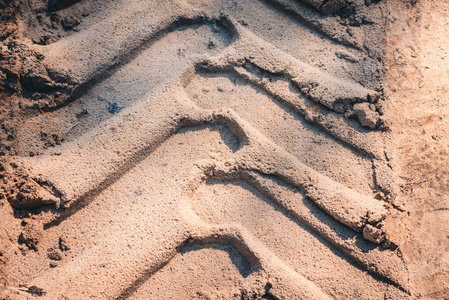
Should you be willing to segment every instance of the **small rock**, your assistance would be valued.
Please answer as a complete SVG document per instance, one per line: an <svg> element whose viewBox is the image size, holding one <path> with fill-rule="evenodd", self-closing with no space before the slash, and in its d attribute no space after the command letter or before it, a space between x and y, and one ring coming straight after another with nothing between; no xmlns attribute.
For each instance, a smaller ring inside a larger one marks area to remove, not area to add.
<svg viewBox="0 0 449 300"><path fill-rule="evenodd" d="M368 127L372 129L375 128L380 118L379 114L376 111L372 110L372 109L369 103L356 103L358 104L354 104L353 108L354 112L358 117L359 120L362 126L364 126Z"/></svg>

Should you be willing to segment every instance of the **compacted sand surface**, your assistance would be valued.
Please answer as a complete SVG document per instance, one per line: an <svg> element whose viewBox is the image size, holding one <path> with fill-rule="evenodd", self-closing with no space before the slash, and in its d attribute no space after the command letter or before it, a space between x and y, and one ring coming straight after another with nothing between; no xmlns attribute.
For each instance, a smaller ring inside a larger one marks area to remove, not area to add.
<svg viewBox="0 0 449 300"><path fill-rule="evenodd" d="M0 5L0 299L449 299L449 237L448 168L449 138L447 112L449 5L445 1L387 0L179 0L169 1L9 0Z"/></svg>

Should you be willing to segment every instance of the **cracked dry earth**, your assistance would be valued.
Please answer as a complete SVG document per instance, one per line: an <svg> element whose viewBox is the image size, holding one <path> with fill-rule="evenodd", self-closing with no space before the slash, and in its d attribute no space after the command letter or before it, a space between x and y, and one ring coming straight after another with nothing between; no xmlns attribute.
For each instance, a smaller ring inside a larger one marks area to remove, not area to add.
<svg viewBox="0 0 449 300"><path fill-rule="evenodd" d="M447 108L447 46L449 6L445 1L305 0L175 0L171 1L117 0L37 0L29 1L5 1L2 8L1 61L0 212L0 299L449 299L449 221L447 196L448 184L446 157L448 153Z"/></svg>

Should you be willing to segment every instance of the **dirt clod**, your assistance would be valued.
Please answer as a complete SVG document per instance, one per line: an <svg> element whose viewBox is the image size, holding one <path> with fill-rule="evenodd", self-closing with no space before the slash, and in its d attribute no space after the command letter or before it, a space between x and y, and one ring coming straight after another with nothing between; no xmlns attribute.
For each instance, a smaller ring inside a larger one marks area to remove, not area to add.
<svg viewBox="0 0 449 300"><path fill-rule="evenodd" d="M49 248L47 251L47 257L52 260L56 261L60 261L62 258L62 256L59 250L57 249Z"/></svg>
<svg viewBox="0 0 449 300"><path fill-rule="evenodd" d="M33 285L34 286L27 287L29 288L25 291L33 295L38 296L42 296L46 294L46 293L43 289Z"/></svg>
<svg viewBox="0 0 449 300"><path fill-rule="evenodd" d="M66 251L70 250L70 246L68 240L69 239L65 236L61 236L59 239L59 249L62 251Z"/></svg>
<svg viewBox="0 0 449 300"><path fill-rule="evenodd" d="M380 244L383 241L384 237L382 230L379 229L369 224L365 226L363 230L363 234L364 238L376 244Z"/></svg>
<svg viewBox="0 0 449 300"><path fill-rule="evenodd" d="M43 232L43 225L40 221L32 219L26 219L22 221L23 227L23 228L19 236L19 243L22 243L26 245L29 249L38 250L38 244Z"/></svg>
<svg viewBox="0 0 449 300"><path fill-rule="evenodd" d="M358 103L354 105L354 112L358 117L359 120L362 125L368 127L372 129L375 128L380 118L379 114L374 110L372 109L370 104L368 103Z"/></svg>
<svg viewBox="0 0 449 300"><path fill-rule="evenodd" d="M73 16L67 16L62 20L62 24L65 29L70 30L74 29L76 26L80 24L80 20L77 18Z"/></svg>

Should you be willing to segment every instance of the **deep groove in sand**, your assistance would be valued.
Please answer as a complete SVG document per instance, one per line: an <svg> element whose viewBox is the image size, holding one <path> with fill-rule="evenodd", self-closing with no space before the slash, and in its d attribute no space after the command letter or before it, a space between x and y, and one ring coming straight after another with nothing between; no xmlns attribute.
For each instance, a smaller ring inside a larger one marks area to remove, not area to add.
<svg viewBox="0 0 449 300"><path fill-rule="evenodd" d="M120 68L134 59L143 51L151 46L162 38L168 33L176 30L179 28L201 25L217 25L228 34L232 42L236 37L236 32L232 23L227 20L225 16L218 19L210 18L206 16L201 16L191 19L180 17L171 23L157 32L150 38L142 43L137 47L124 54L117 58L117 62L102 70L97 70L96 74L86 81L76 86L68 98L62 104L46 109L41 110L45 112L51 112L66 106L76 100L87 94L93 87L99 84L111 76L120 69Z"/></svg>
<svg viewBox="0 0 449 300"><path fill-rule="evenodd" d="M87 206L99 195L105 190L119 180L123 176L144 160L160 146L171 137L181 130L186 129L203 128L217 124L214 120L208 123L194 120L181 119L172 129L170 133L161 140L154 144L149 145L133 154L131 158L125 161L118 170L110 174L99 184L92 189L88 191L77 199L74 199L69 208L63 210L60 215L51 221L44 224L44 230L46 230L56 226ZM226 127L226 124L220 124L218 121L218 124Z"/></svg>
<svg viewBox="0 0 449 300"><path fill-rule="evenodd" d="M190 237L176 247L176 252L161 264L150 270L145 271L125 289L121 292L119 296L114 299L117 300L124 300L130 298L133 294L137 292L141 286L147 282L153 275L162 269L166 266L178 255L190 247L195 245L214 246L215 244L228 245L235 249L246 261L250 266L250 273L254 272L257 268L257 258L251 257L253 253L239 249L231 242L225 239L221 240L217 238L208 237L203 240L192 240Z"/></svg>
<svg viewBox="0 0 449 300"><path fill-rule="evenodd" d="M249 187L261 193L261 195L267 199L269 204L273 209L281 211L283 215L292 221L298 226L307 230L325 246L331 250L335 255L345 260L355 268L365 271L376 280L395 286L404 292L408 291L399 283L378 271L369 264L375 265L374 261L368 262L362 260L363 253L366 253L380 246L364 240L360 233L357 232L332 218L313 201L304 195L302 191L298 188L285 181L277 175L272 175L264 174L256 170L246 170L241 172L225 175L221 175L217 179L213 174L204 179L203 184L210 185L224 183L236 184L240 181L247 183ZM284 203L285 199L280 199L273 194L271 190L259 181L258 177L273 178L276 185L282 185L292 191L298 191L304 196L304 207L307 207L315 215L319 215L320 222L326 219L325 224L332 224L331 227L335 227L344 232L348 232L349 236L344 236L336 230L332 230L334 234L341 236L338 242L320 228L313 224L312 220ZM347 239L354 239L358 240L352 245L348 245L342 242ZM259 200L264 201L258 196Z"/></svg>
<svg viewBox="0 0 449 300"><path fill-rule="evenodd" d="M314 232L314 236L319 239L322 239L321 243L326 246L353 266L367 272L377 280L390 284L406 292L406 289L399 283L378 272L374 269L370 269L369 266L354 255L354 250L344 244L341 244L318 228L305 216L300 214L296 211L283 203L284 199L280 199L276 196L258 180L256 176L259 176L268 178L273 177L277 185L283 185L287 188L293 191L298 191L298 189L277 176L263 174L257 171L247 171L242 173L240 178L249 184L253 188L269 199L274 208L280 208L284 215L291 219L300 226L305 226ZM321 212L318 218L319 220L328 219L322 223L332 224L332 227L340 227L339 230L350 232L356 236L358 241L364 241L362 235L347 227L332 218L327 214L313 201L307 197L300 191L304 198L304 206L310 208L311 214L314 209L314 215L318 215L316 211ZM366 240L365 250L362 246L358 247L362 254L380 246ZM334 234L341 235L342 240L349 237L344 237L339 231L333 230ZM278 179L282 183L276 182ZM232 180L238 180L238 178Z"/></svg>
<svg viewBox="0 0 449 300"><path fill-rule="evenodd" d="M44 229L48 229L57 225L89 204L98 195L121 177L125 173L132 169L135 166L162 143L171 136L178 130L184 127L199 125L197 120L185 118L176 120L174 125L169 133L167 133L163 140L159 140L156 144L149 145L143 149L134 154L126 161L122 165L118 170L106 176L98 185L86 192L78 198L71 201L73 201L69 208L62 212L62 214L50 222L44 225ZM237 134L237 136L241 139L241 143L244 143L245 135ZM362 155L359 153L351 149L351 150L358 155ZM216 122L216 120L208 120L211 122ZM338 139L335 140L338 144Z"/></svg>
<svg viewBox="0 0 449 300"><path fill-rule="evenodd" d="M367 149L359 147L340 137L323 125L315 121L313 122L307 121L305 111L298 108L298 106L269 90L262 84L250 80L244 77L233 69L230 70L216 71L205 70L197 67L196 74L205 78L209 76L214 77L218 77L229 78L230 75L234 75L243 81L247 83L247 85L253 88L255 92L264 94L271 98L272 102L279 106L283 110L292 115L299 116L302 121L315 125L326 137L338 144L346 148L358 156L369 159L373 158L374 154ZM338 115L339 113L334 112L320 103L312 102L324 112L323 115L330 114L334 116ZM292 82L290 79L282 75L277 75L287 80L295 90L298 97L302 96L306 98ZM350 122L348 120L344 120L349 127L360 132L360 125L354 123L354 121ZM363 128L361 134L364 131Z"/></svg>

